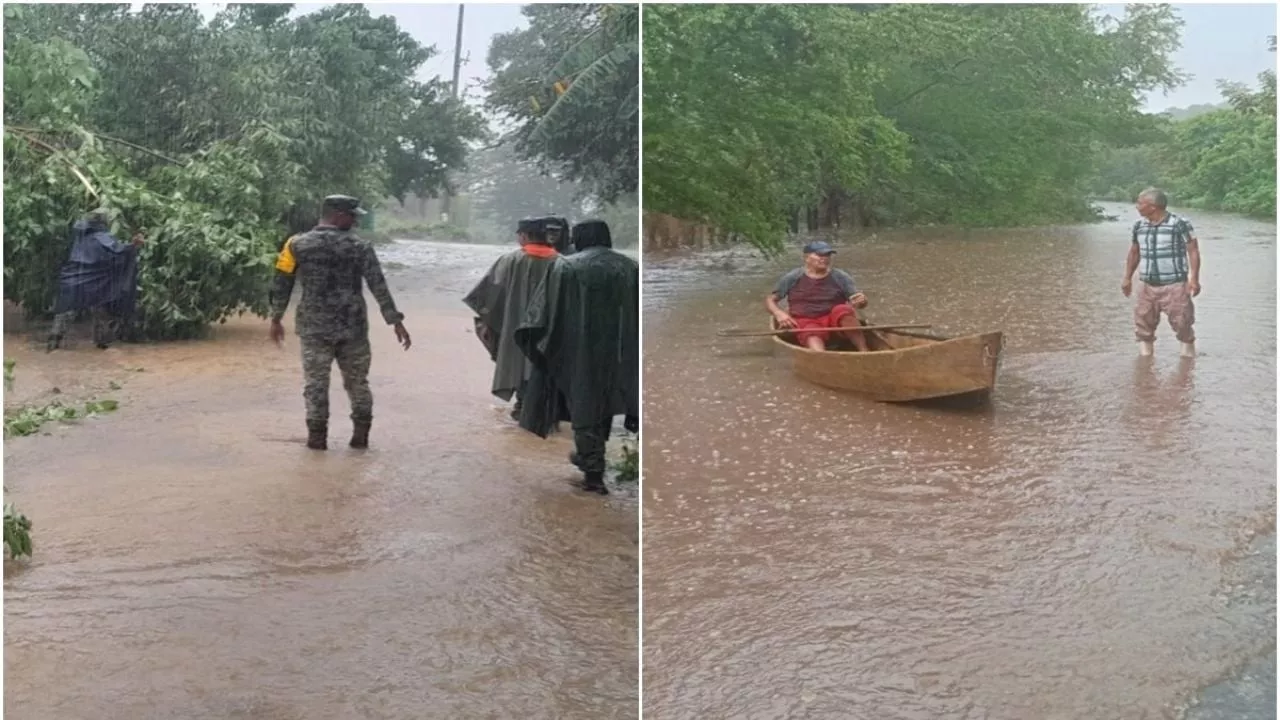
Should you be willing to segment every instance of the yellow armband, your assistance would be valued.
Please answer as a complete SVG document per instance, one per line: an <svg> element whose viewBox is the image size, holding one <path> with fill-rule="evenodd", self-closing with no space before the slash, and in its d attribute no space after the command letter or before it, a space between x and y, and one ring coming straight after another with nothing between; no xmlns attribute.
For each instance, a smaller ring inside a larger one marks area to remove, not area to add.
<svg viewBox="0 0 1280 720"><path fill-rule="evenodd" d="M286 274L293 274L296 268L296 259L292 250L292 243L296 236L288 238L275 263L275 269Z"/></svg>

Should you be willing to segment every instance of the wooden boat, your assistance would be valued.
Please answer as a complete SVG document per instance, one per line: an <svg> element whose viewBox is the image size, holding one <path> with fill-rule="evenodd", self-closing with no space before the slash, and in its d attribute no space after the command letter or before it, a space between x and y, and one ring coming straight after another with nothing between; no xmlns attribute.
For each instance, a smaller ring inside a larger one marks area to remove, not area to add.
<svg viewBox="0 0 1280 720"><path fill-rule="evenodd" d="M1003 333L998 331L952 338L914 331L872 330L866 332L869 350L863 353L836 346L835 335L828 342L829 350L817 351L797 345L789 334L774 336L774 340L791 354L794 372L804 380L829 388L860 394L881 402L901 403L931 401L976 405L987 403L995 385L1004 344Z"/></svg>

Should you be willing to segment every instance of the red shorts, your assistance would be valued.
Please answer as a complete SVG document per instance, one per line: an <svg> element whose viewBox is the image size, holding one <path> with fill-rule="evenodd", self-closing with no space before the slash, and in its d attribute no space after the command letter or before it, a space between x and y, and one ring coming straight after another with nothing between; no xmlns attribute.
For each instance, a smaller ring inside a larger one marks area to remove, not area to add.
<svg viewBox="0 0 1280 720"><path fill-rule="evenodd" d="M805 329L816 328L830 328L839 326L841 320L847 316L852 316L856 318L856 312L850 304L841 304L834 307L828 314L818 317L804 317L792 316L798 326L794 335L799 345L806 345L809 337L819 337L825 340L834 333L828 332L811 333L804 332Z"/></svg>

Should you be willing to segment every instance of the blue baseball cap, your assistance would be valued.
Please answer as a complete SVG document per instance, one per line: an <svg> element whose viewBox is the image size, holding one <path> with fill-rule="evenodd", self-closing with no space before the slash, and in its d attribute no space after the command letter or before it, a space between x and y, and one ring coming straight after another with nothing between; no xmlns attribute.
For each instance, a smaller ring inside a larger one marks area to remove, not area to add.
<svg viewBox="0 0 1280 720"><path fill-rule="evenodd" d="M822 255L831 255L837 252L831 245L824 241L813 241L804 246L803 253L808 254L812 253Z"/></svg>

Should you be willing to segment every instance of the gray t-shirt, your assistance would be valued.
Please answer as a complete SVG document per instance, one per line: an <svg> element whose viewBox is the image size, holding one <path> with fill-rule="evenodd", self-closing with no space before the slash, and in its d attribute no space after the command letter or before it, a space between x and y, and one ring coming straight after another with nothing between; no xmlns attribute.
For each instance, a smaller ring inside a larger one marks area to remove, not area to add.
<svg viewBox="0 0 1280 720"><path fill-rule="evenodd" d="M789 312L795 317L820 317L826 315L836 306L845 302L858 292L851 276L842 270L834 269L824 278L817 279L807 276L803 268L798 268L787 273L780 278L773 292L777 300L786 300Z"/></svg>

